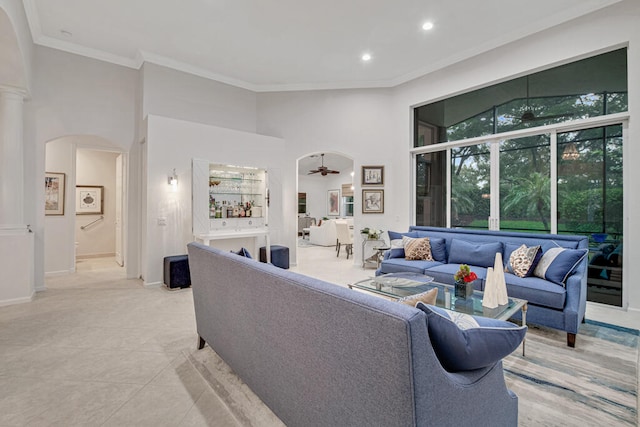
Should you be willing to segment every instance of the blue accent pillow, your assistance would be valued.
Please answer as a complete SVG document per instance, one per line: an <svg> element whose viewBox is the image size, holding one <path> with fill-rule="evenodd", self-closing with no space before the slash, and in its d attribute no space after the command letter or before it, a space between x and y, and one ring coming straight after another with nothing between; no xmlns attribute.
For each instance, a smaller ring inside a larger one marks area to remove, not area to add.
<svg viewBox="0 0 640 427"><path fill-rule="evenodd" d="M253 259L249 252L246 248L242 247L238 252L231 251L231 252L244 257L251 259Z"/></svg>
<svg viewBox="0 0 640 427"><path fill-rule="evenodd" d="M436 355L444 368L450 372L468 371L491 366L513 352L525 338L527 326L519 326L510 322L459 313L418 302L415 306L427 314L429 336Z"/></svg>
<svg viewBox="0 0 640 427"><path fill-rule="evenodd" d="M446 241L444 238L432 237L428 235L428 233L417 231L418 237L429 237L431 249L432 256L435 261L443 262L447 262Z"/></svg>
<svg viewBox="0 0 640 427"><path fill-rule="evenodd" d="M502 243L498 242L486 243L470 242L458 239L452 239L451 243L448 264L465 264L482 267L494 267L496 253L502 253Z"/></svg>
<svg viewBox="0 0 640 427"><path fill-rule="evenodd" d="M392 248L389 250L389 254L387 258L387 259L392 258L405 258L405 255L404 248Z"/></svg>
<svg viewBox="0 0 640 427"><path fill-rule="evenodd" d="M553 247L544 252L533 273L536 276L553 282L558 284L563 285L569 275L588 253L588 249L570 249L559 247Z"/></svg>

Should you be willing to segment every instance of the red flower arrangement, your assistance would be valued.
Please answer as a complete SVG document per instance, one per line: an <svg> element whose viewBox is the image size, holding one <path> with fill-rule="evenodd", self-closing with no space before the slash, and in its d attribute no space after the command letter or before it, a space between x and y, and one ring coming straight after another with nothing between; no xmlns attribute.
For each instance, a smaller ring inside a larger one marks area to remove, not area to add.
<svg viewBox="0 0 640 427"><path fill-rule="evenodd" d="M465 264L461 264L459 269L454 275L454 280L457 282L462 282L469 283L474 281L478 278L476 274L470 270L469 266Z"/></svg>

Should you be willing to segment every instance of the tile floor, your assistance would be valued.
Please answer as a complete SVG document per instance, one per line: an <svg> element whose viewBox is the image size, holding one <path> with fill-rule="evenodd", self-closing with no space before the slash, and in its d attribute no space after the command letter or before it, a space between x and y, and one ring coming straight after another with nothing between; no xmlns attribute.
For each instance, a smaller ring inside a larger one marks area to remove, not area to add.
<svg viewBox="0 0 640 427"><path fill-rule="evenodd" d="M0 308L0 426L236 426L243 425L215 394L185 356L196 346L195 322L191 289L169 291L166 287L144 288L140 280L126 280L122 269L110 258L79 260L76 274L47 278L47 290L37 294L33 302ZM291 270L344 285L373 275L373 269L364 270L343 255L337 259L333 248L307 247L298 250L298 265ZM640 321L633 313L597 307L589 310L598 320L636 328Z"/></svg>

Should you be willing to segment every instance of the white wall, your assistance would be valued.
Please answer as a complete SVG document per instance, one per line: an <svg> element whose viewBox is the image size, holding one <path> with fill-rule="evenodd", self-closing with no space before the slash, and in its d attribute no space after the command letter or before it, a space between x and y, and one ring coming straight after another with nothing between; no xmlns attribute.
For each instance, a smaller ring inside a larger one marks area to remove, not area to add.
<svg viewBox="0 0 640 427"><path fill-rule="evenodd" d="M76 185L92 185L103 186L103 214L81 215L75 215L75 239L78 244L77 249L77 256L111 256L115 254L115 224L116 176L116 159L118 153L102 151L79 149L76 153ZM81 227L98 219L102 216L105 218L82 230Z"/></svg>
<svg viewBox="0 0 640 427"><path fill-rule="evenodd" d="M137 71L111 64L43 47L35 47L33 96L25 105L25 170L31 174L31 180L25 179L25 192L34 195L26 209L26 217L35 233L35 285L38 290L44 289L44 272L67 271L73 268L74 236L73 229L76 219L71 217L70 231L61 239L50 239L45 234L46 223L42 203L44 198L45 146L48 141L67 136L85 141L86 148L99 148L128 152L134 139L135 132ZM53 264L49 262L55 257L60 261ZM75 151L70 154L75 162ZM126 256L134 256L131 251Z"/></svg>
<svg viewBox="0 0 640 427"><path fill-rule="evenodd" d="M142 118L151 114L250 132L256 132L256 94L248 90L174 70L151 63L145 63L143 69L143 95Z"/></svg>
<svg viewBox="0 0 640 427"><path fill-rule="evenodd" d="M146 236L143 264L143 274L145 285L155 285L163 282L163 260L165 256L186 253L186 244L193 241L191 205L191 160L197 158L217 163L264 168L268 170L268 178L270 194L269 225L272 244L295 245L295 230L297 223L292 220L295 216L297 201L295 190L295 162L288 164L284 161L285 143L280 139L245 132L157 116L149 115L147 119L147 152L146 197L147 211L143 219ZM178 178L178 191L173 193L167 182L168 175L175 167ZM289 223L285 224L284 212L292 212ZM166 218L166 226L158 225L158 218Z"/></svg>
<svg viewBox="0 0 640 427"><path fill-rule="evenodd" d="M44 271L48 274L66 274L75 271L73 247L74 249L74 234L75 212L74 199L75 177L74 173L75 155L75 144L73 138L63 138L46 143L46 172L65 173L64 215L51 215L45 217L44 226ZM41 287L36 285L36 289L43 289L43 283Z"/></svg>
<svg viewBox="0 0 640 427"><path fill-rule="evenodd" d="M313 152L333 152L342 154L354 159L355 180L354 203L354 229L363 225L383 229L407 229L410 214L406 205L401 206L396 203L395 196L406 191L410 179L406 170L398 170L395 164L408 157L408 147L393 134L390 118L393 105L393 91L389 89L374 89L370 90L343 90L267 93L258 94L258 132L283 138L286 142L286 164L295 164L298 158ZM361 190L359 174L362 165L385 165L385 214L361 214ZM354 248L354 260L360 259L360 245L356 244Z"/></svg>

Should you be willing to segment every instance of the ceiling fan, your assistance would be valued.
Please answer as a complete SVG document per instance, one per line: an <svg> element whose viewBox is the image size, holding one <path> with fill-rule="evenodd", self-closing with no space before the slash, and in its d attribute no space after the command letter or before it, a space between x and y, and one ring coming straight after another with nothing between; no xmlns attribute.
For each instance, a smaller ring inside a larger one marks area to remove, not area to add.
<svg viewBox="0 0 640 427"><path fill-rule="evenodd" d="M338 174L341 172L334 170L332 170L327 167L324 166L324 153L321 154L322 161L321 166L316 169L312 170L309 171L308 175L319 173L323 176L325 176L328 174Z"/></svg>
<svg viewBox="0 0 640 427"><path fill-rule="evenodd" d="M552 119L573 116L573 113L567 113L551 115L540 116L536 116L534 112L529 105L529 77L527 74L526 79L526 109L523 114L518 119L523 122L530 122L534 121Z"/></svg>

